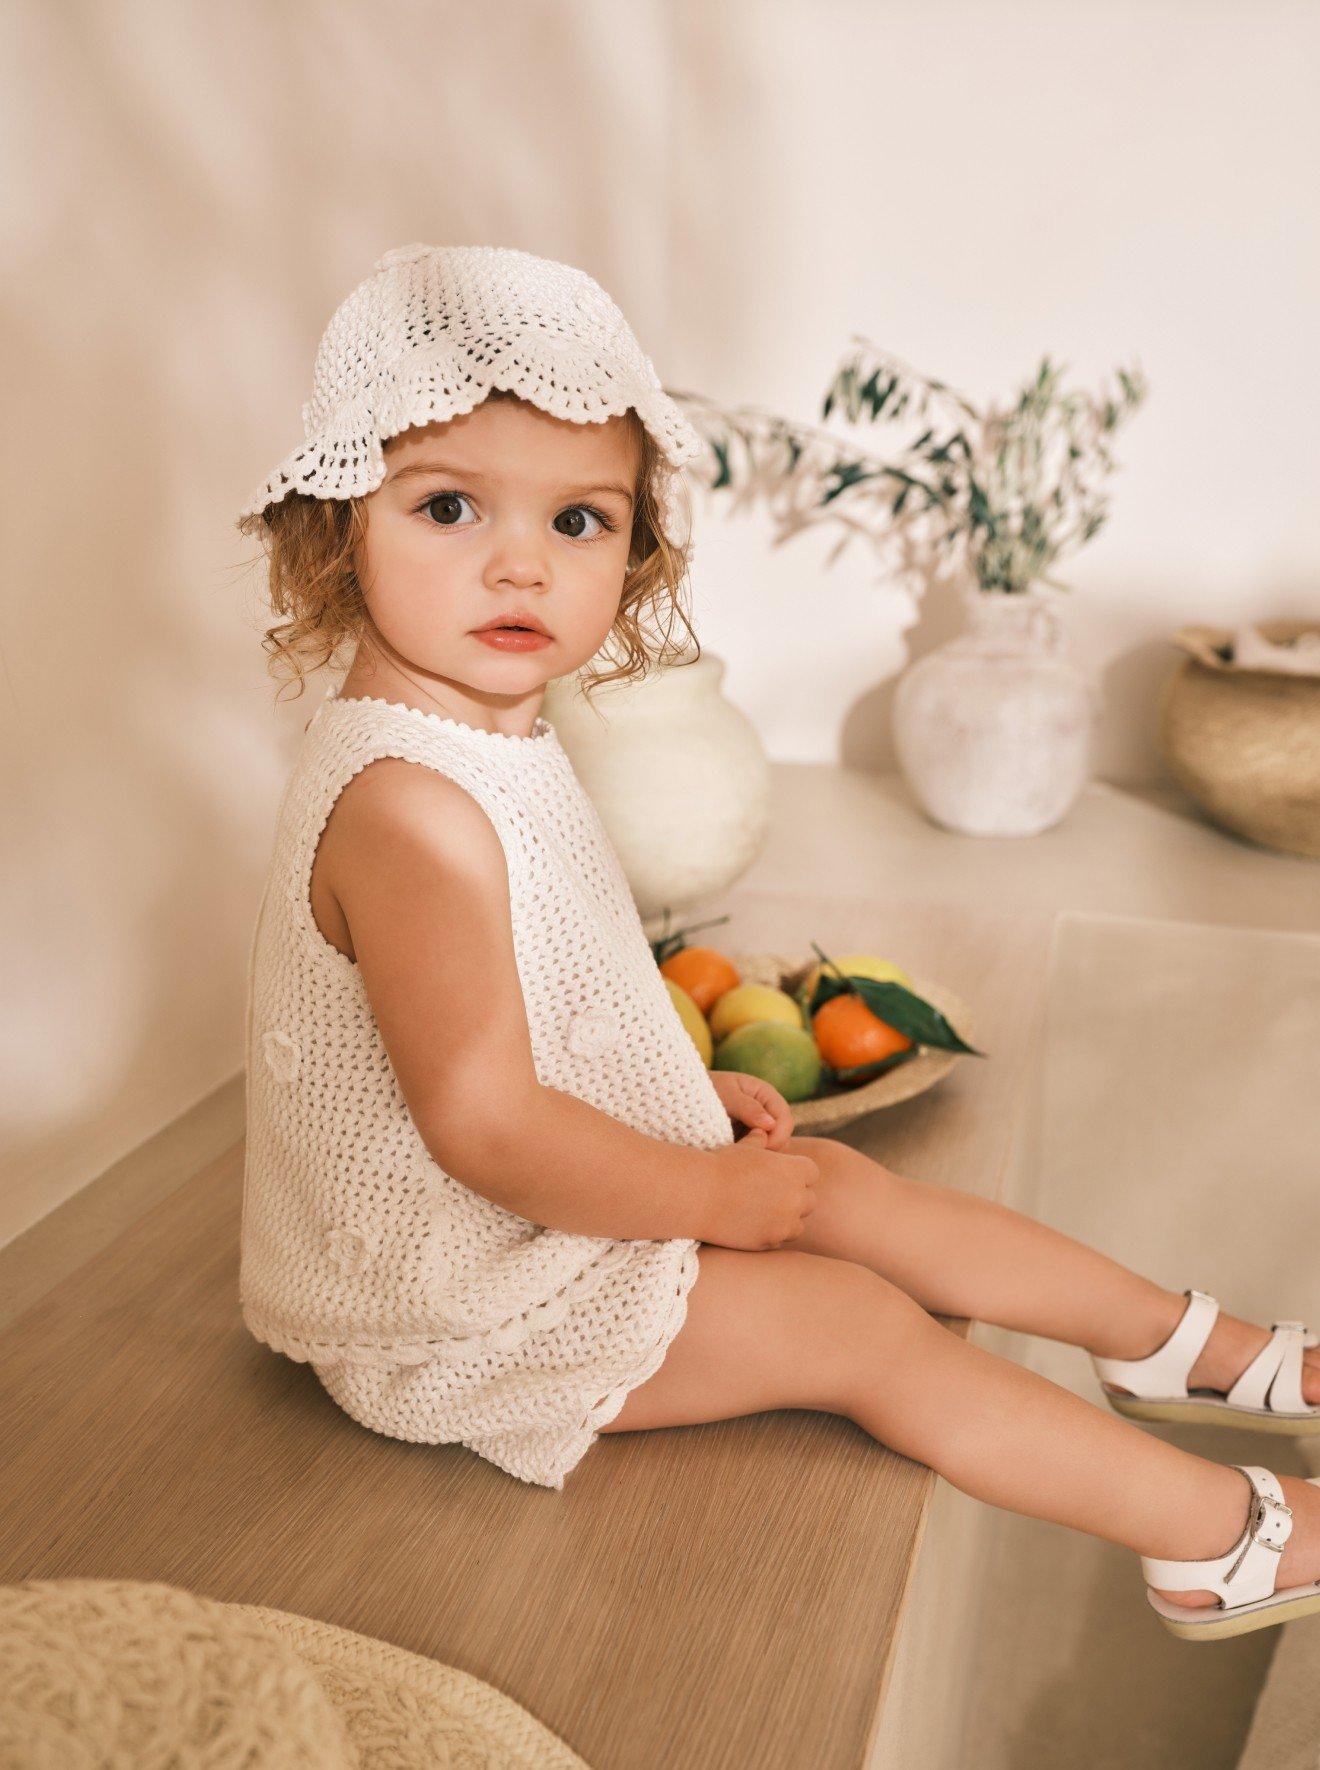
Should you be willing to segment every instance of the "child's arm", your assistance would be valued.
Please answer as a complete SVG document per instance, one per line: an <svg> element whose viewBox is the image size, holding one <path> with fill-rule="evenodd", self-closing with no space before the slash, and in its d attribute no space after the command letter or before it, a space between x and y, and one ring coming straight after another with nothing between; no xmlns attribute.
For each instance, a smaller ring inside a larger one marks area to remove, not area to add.
<svg viewBox="0 0 1320 1770"><path fill-rule="evenodd" d="M572 1095L538 1082L514 949L507 869L502 843L484 811L462 787L437 772L395 757L369 764L341 792L322 836L318 862L348 925L362 982L409 1111L430 1153L444 1170L505 1208L544 1225L576 1233L627 1238L715 1237L722 1217L720 1152L676 1144L639 1132Z"/></svg>

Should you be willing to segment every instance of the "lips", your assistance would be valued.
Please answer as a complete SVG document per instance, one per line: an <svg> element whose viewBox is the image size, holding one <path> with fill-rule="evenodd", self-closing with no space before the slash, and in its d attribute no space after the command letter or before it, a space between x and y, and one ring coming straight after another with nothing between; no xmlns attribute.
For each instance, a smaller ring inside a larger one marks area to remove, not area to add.
<svg viewBox="0 0 1320 1770"><path fill-rule="evenodd" d="M509 614L492 620L475 629L476 632L507 629L534 631L549 637L548 629L537 619L531 615Z"/></svg>

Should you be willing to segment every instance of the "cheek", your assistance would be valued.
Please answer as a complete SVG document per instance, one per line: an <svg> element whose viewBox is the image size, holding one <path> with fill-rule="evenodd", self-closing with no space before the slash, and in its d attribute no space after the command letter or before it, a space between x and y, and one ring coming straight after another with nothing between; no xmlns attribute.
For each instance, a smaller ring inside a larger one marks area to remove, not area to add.
<svg viewBox="0 0 1320 1770"><path fill-rule="evenodd" d="M366 598L373 617L384 631L388 622L403 626L434 618L445 585L437 569L436 550L426 544L426 535L405 522L391 522L368 534L364 555Z"/></svg>
<svg viewBox="0 0 1320 1770"><path fill-rule="evenodd" d="M577 580L583 591L581 602L584 618L597 626L603 621L607 627L614 619L622 596L628 561L628 544L626 539L619 543L603 543L589 554L578 567Z"/></svg>
<svg viewBox="0 0 1320 1770"><path fill-rule="evenodd" d="M420 523L405 517L392 517L368 530L366 553L369 569L375 582L382 587L396 580L415 581L428 572L433 574L435 566L434 552L426 546L426 535Z"/></svg>

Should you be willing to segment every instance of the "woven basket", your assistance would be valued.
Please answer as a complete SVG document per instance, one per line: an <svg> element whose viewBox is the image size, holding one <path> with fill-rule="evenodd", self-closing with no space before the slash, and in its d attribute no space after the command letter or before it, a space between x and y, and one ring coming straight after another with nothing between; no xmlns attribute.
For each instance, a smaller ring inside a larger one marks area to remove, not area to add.
<svg viewBox="0 0 1320 1770"><path fill-rule="evenodd" d="M862 1084L845 1088L824 1080L821 1093L811 1098L790 1103L795 1129L806 1135L825 1134L871 1112L900 1103L923 1092L945 1077L962 1055L966 1054L918 1045L918 1054L885 1074ZM816 962L815 956L803 963L775 953L729 954L743 982L767 985L794 994ZM935 1006L968 1044L977 1044L972 1016L966 1004L944 986L912 974L912 991Z"/></svg>
<svg viewBox="0 0 1320 1770"><path fill-rule="evenodd" d="M1320 678L1242 665L1232 662L1232 630L1196 625L1181 628L1171 638L1189 653L1162 687L1158 705L1160 748L1173 780L1221 827L1269 848L1308 858L1320 858ZM1254 623L1266 638L1277 644L1320 629L1320 622L1280 621Z"/></svg>
<svg viewBox="0 0 1320 1770"><path fill-rule="evenodd" d="M584 1760L515 1700L473 1674L372 1637L283 1610L214 1600L181 1587L153 1581L64 1578L0 1586L0 1764L7 1766L256 1766L269 1770L589 1770Z"/></svg>

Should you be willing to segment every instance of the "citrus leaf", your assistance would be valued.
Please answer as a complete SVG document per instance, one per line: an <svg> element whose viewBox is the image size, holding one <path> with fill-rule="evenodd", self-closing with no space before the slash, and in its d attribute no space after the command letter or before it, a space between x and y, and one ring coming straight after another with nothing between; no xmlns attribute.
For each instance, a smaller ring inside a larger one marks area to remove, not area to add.
<svg viewBox="0 0 1320 1770"><path fill-rule="evenodd" d="M976 1055L987 1055L963 1040L946 1018L935 1006L893 980L882 981L846 973L844 979L822 970L810 1006L811 1014L834 996L855 991L877 1017L918 1044Z"/></svg>

